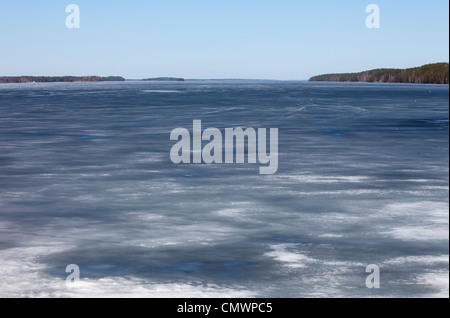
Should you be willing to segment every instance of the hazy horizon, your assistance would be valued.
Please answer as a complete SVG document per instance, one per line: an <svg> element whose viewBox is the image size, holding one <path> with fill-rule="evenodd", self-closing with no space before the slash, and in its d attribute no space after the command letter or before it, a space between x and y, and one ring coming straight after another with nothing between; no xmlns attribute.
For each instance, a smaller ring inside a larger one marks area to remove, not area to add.
<svg viewBox="0 0 450 318"><path fill-rule="evenodd" d="M125 77L120 74L92 74L88 73L88 74L75 75L71 74L55 75L46 75L42 74L38 75L25 74L19 75L9 75L5 76L0 73L0 77L25 77L29 76L34 77L50 77L79 76L98 76L102 77L115 76L119 76L123 77L127 81L140 81L146 79L169 78L181 78L186 81L249 81L308 81L311 77L307 78L291 79L262 78L242 78L236 77L222 78L218 77L206 78L187 78L182 76L178 77L173 76L161 75L152 77L132 78ZM450 63L447 61L442 61L440 62L427 63L423 65L441 63ZM379 67L371 70L378 69L384 69L384 67ZM370 70L363 70L355 72L357 73L366 71ZM333 74L331 73L324 73L320 74L315 75L329 74ZM351 72L342 72L342 74L349 73ZM422 65L418 65L417 67L424 66Z"/></svg>

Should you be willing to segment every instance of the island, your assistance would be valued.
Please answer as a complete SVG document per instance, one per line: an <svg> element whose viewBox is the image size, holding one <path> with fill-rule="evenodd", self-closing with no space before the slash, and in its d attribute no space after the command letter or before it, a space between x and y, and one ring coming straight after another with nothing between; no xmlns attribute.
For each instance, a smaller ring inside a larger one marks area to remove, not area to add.
<svg viewBox="0 0 450 318"><path fill-rule="evenodd" d="M16 76L14 77L0 77L0 83L44 83L67 82L96 82L119 81L125 81L124 77L118 76L101 77L99 76L84 76L80 77L74 76Z"/></svg>
<svg viewBox="0 0 450 318"><path fill-rule="evenodd" d="M358 73L330 74L315 76L309 79L309 81L346 82L363 82L386 83L400 83L423 84L449 84L449 63L436 63L432 64L428 64L420 67L405 69L378 69L366 71Z"/></svg>
<svg viewBox="0 0 450 318"><path fill-rule="evenodd" d="M155 78L150 78L144 79L141 81L185 81L185 79L183 78L167 77L159 77Z"/></svg>

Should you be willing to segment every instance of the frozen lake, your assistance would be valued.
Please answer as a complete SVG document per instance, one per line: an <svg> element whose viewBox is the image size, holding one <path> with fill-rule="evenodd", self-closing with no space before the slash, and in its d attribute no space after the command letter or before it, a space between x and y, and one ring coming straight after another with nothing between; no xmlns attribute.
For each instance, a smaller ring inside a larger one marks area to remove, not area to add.
<svg viewBox="0 0 450 318"><path fill-rule="evenodd" d="M449 86L428 85L311 83L305 82L188 82L175 83L151 82L31 84L0 84L0 297L78 297L82 296L169 297L449 297ZM279 128L279 168L275 175L260 175L255 164L174 165L170 160L170 132L177 127L192 128L193 120L201 120L204 128L246 127ZM368 289L365 284L368 264L377 264L381 271L381 289ZM66 267L77 263L81 272L81 283L74 289L65 288Z"/></svg>

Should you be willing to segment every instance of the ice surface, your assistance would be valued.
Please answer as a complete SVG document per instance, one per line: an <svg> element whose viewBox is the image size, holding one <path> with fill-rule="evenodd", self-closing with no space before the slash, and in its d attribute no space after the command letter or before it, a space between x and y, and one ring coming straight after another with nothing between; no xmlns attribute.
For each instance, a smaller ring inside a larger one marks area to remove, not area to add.
<svg viewBox="0 0 450 318"><path fill-rule="evenodd" d="M124 82L116 83L0 84L0 297L185 297L325 297L448 297L449 216L448 211L448 86L282 82L191 82L169 83ZM264 176L258 174L258 165L173 165L169 159L171 130L178 127L192 128L193 119L202 120L203 127L232 127L279 128L279 169L276 175ZM368 290L365 285L365 267L370 264L380 265L381 290ZM65 287L65 267L76 263L82 272L80 285L70 290Z"/></svg>

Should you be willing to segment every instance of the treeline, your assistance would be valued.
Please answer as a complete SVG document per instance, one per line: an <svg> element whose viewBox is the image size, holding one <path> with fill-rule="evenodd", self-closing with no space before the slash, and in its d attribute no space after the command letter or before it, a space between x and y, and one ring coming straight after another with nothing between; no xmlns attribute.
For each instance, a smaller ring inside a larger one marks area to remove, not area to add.
<svg viewBox="0 0 450 318"><path fill-rule="evenodd" d="M101 77L102 81L125 81L125 78L124 78L120 76L110 76L108 77Z"/></svg>
<svg viewBox="0 0 450 318"><path fill-rule="evenodd" d="M449 84L449 63L436 63L434 64L430 64L419 67L407 69L379 69L367 71L359 73L331 74L320 75L310 78L310 81L322 81L345 82L365 82L388 83L404 83L427 84Z"/></svg>
<svg viewBox="0 0 450 318"><path fill-rule="evenodd" d="M116 76L105 77L93 76L85 76L81 77L71 76L58 76L54 77L44 76L21 76L17 77L0 77L0 83L43 83L66 82L92 82L115 81L125 81L124 77Z"/></svg>

